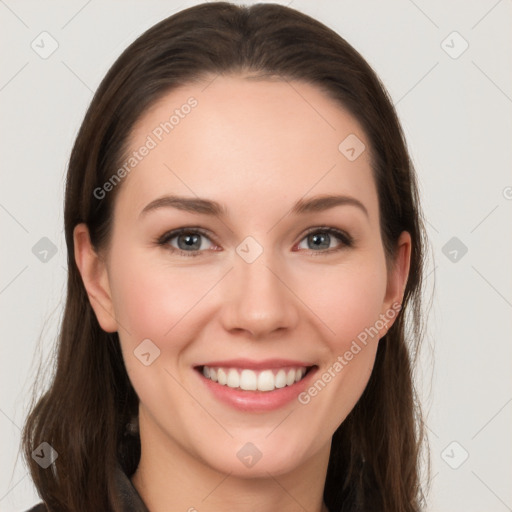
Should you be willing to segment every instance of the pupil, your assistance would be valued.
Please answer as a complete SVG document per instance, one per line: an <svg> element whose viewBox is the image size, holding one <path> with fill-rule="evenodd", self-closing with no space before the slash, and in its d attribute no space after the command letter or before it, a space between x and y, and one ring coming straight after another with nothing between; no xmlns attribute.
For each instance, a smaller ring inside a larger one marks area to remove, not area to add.
<svg viewBox="0 0 512 512"><path fill-rule="evenodd" d="M187 234L183 235L178 238L178 244L181 250L182 249L188 249L190 248L195 249L199 249L200 247L199 235Z"/></svg>
<svg viewBox="0 0 512 512"><path fill-rule="evenodd" d="M309 236L309 239L316 248L329 248L330 242L330 238L328 234L315 234Z"/></svg>

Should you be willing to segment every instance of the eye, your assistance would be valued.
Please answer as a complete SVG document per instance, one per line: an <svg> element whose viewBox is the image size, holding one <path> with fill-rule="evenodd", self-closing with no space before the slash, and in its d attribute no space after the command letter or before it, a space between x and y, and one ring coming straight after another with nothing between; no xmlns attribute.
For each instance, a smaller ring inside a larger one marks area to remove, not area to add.
<svg viewBox="0 0 512 512"><path fill-rule="evenodd" d="M189 256L197 256L203 251L214 248L216 247L207 234L198 229L184 228L179 228L181 229L174 230L165 234L158 240L158 244L165 247L173 252L177 252Z"/></svg>
<svg viewBox="0 0 512 512"><path fill-rule="evenodd" d="M334 228L313 228L298 245L298 249L302 249L311 250L315 252L333 252L353 245L353 239L347 234Z"/></svg>
<svg viewBox="0 0 512 512"><path fill-rule="evenodd" d="M212 241L209 234L198 228L180 228L164 234L157 241L158 245L162 246L171 252L186 256L200 256L204 251L211 250L221 250L219 246ZM307 250L321 254L332 253L353 246L353 240L351 236L337 229L328 227L317 227L310 230L307 234L296 247L300 250Z"/></svg>

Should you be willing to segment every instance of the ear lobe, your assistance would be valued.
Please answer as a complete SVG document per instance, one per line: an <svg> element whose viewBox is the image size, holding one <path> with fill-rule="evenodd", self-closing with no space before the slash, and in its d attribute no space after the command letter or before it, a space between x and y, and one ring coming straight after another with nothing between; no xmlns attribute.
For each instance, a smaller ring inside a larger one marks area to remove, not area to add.
<svg viewBox="0 0 512 512"><path fill-rule="evenodd" d="M118 330L112 301L108 274L105 262L96 252L91 244L88 227L84 222L76 226L73 232L75 261L83 281L90 302L99 323L102 329L107 332L115 332Z"/></svg>
<svg viewBox="0 0 512 512"><path fill-rule="evenodd" d="M388 274L388 280L384 305L384 314L391 309L397 312L396 307L393 307L394 304L402 304L404 294L409 274L411 253L412 246L410 233L404 230L398 239L394 262ZM396 316L394 313L393 320L388 321L387 329L389 329L393 323Z"/></svg>

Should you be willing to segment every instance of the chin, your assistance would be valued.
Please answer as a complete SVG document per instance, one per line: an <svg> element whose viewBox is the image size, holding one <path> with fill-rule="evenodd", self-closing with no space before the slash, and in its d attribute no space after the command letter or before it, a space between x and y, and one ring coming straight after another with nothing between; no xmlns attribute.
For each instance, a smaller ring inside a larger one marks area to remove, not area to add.
<svg viewBox="0 0 512 512"><path fill-rule="evenodd" d="M291 472L301 465L305 463L308 458L305 449L304 442L290 443L283 444L282 440L269 441L262 438L261 442L255 441L240 442L235 440L228 449L222 449L217 453L208 453L204 460L214 470L241 478L268 478L269 474L275 476L286 474Z"/></svg>

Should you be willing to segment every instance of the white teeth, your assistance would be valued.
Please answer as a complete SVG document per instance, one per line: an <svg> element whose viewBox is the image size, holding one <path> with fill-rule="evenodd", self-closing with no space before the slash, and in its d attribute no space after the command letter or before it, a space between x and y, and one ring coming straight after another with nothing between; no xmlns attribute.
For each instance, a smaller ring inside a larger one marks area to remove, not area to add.
<svg viewBox="0 0 512 512"><path fill-rule="evenodd" d="M225 371L221 368L219 368L217 372L217 375L218 383L222 385L226 385L227 383L227 376Z"/></svg>
<svg viewBox="0 0 512 512"><path fill-rule="evenodd" d="M231 388L254 391L270 391L292 385L302 379L306 372L306 368L302 367L274 370L269 369L257 372L249 369L240 370L233 368L224 368L203 366L203 375L207 378L222 385L225 385Z"/></svg>
<svg viewBox="0 0 512 512"><path fill-rule="evenodd" d="M275 387L278 388L282 388L286 386L286 376L285 371L281 369L282 370L279 370L275 378Z"/></svg>
<svg viewBox="0 0 512 512"><path fill-rule="evenodd" d="M255 372L248 370L242 370L240 377L240 383L239 387L244 390L257 390L257 378ZM237 370L230 370L235 372Z"/></svg>
<svg viewBox="0 0 512 512"><path fill-rule="evenodd" d="M228 373L227 382L228 387L234 388L238 388L240 384L240 377L238 373L235 369L230 369Z"/></svg>
<svg viewBox="0 0 512 512"><path fill-rule="evenodd" d="M258 376L257 389L261 391L271 391L275 389L273 372L270 370L263 370Z"/></svg>

